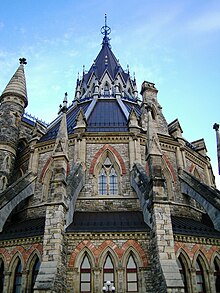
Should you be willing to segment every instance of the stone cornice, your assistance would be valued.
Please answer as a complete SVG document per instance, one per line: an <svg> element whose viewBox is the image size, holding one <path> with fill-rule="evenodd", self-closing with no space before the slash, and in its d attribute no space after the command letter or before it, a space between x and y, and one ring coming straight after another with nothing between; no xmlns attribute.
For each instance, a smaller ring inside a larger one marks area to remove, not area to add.
<svg viewBox="0 0 220 293"><path fill-rule="evenodd" d="M67 232L66 231L65 236L68 242L72 240L74 241L78 239L80 240L83 239L101 240L116 239L134 239L149 240L149 233L148 231L138 232L106 232L108 233L102 232L90 232L92 233L86 232L77 232L73 231L75 232Z"/></svg>
<svg viewBox="0 0 220 293"><path fill-rule="evenodd" d="M42 243L43 241L43 236L41 235L39 236L27 237L23 238L9 239L4 240L0 240L0 247L8 247L6 246L10 247L16 245L16 246L19 245L23 245L30 244L32 245L34 243Z"/></svg>
<svg viewBox="0 0 220 293"><path fill-rule="evenodd" d="M220 239L216 238L210 238L198 236L184 235L178 234L174 234L174 240L180 242L197 243L211 245L216 245L220 246Z"/></svg>

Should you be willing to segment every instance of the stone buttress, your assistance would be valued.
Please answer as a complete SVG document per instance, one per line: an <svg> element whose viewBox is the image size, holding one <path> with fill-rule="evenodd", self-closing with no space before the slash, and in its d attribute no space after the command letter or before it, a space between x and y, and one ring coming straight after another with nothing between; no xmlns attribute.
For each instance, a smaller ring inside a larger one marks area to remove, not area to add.
<svg viewBox="0 0 220 293"><path fill-rule="evenodd" d="M65 280L65 272L66 268L65 263L65 245L64 240L65 222L67 207L66 181L68 165L68 137L66 123L66 107L67 101L66 99L67 93L64 99L63 106L60 112L63 112L52 156L52 175L50 183L46 213L44 236L43 245L43 252L42 261L37 279L35 285L34 292L65 292L66 281Z"/></svg>

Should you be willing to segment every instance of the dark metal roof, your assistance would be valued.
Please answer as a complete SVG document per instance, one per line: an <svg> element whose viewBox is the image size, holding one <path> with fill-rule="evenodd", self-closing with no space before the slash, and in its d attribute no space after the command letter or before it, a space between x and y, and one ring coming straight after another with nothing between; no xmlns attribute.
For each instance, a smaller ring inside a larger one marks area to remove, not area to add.
<svg viewBox="0 0 220 293"><path fill-rule="evenodd" d="M214 229L213 225L209 222L207 220L205 221L196 221L192 219L172 216L172 223L174 234L197 236L211 238L220 238L220 232Z"/></svg>
<svg viewBox="0 0 220 293"><path fill-rule="evenodd" d="M129 113L130 113L133 108L134 108L134 109L136 113L140 118L141 114L141 108L139 104L137 103L132 103L128 101L123 101L125 106L126 106L127 109Z"/></svg>
<svg viewBox="0 0 220 293"><path fill-rule="evenodd" d="M90 132L127 132L128 130L127 124L127 120L118 103L117 100L111 100L105 99L107 100L98 100L88 120L88 124L87 131Z"/></svg>
<svg viewBox="0 0 220 293"><path fill-rule="evenodd" d="M135 231L149 231L150 229L144 221L142 212L136 211L131 212L74 212L73 222L67 227L66 232L117 232L128 231L126 232Z"/></svg>
<svg viewBox="0 0 220 293"><path fill-rule="evenodd" d="M35 122L23 116L22 119L22 121L32 126L36 125L35 124Z"/></svg>
<svg viewBox="0 0 220 293"><path fill-rule="evenodd" d="M42 235L44 234L45 218L37 218L35 219L29 219L25 221L19 222L14 221L13 223L9 223L5 225L3 230L0 234L0 240L14 239L19 238L37 236Z"/></svg>
<svg viewBox="0 0 220 293"><path fill-rule="evenodd" d="M87 102L80 103L75 107L71 109L67 112L67 124L68 134L74 133L74 128L76 125L76 119L77 115L80 110L81 107L84 113L85 113L91 101L91 98L90 101L85 101ZM57 135L59 128L61 119L58 122L54 124L54 126L50 128L46 134L42 137L40 141L46 141L51 139L55 139L57 136Z"/></svg>
<svg viewBox="0 0 220 293"><path fill-rule="evenodd" d="M109 46L108 43L103 43L103 44L102 48L90 69L88 73L84 75L84 81L87 83L93 71L95 73L96 77L100 80L105 70L107 70L113 80L118 72L119 72L123 73L123 77L126 81L127 80L128 76L123 70L119 64L118 61Z"/></svg>

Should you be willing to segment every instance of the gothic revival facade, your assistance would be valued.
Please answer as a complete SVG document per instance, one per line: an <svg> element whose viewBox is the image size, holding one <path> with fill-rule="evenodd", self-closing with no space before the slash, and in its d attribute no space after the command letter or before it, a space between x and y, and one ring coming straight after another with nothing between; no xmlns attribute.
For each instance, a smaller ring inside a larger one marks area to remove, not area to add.
<svg viewBox="0 0 220 293"><path fill-rule="evenodd" d="M24 58L20 59L21 63L0 97L0 292L52 292L97 293L107 290L120 293L131 292L150 293L161 292L186 292L190 293L203 292L220 292L220 193L215 187L215 182L210 161L206 153L206 148L203 138L190 143L182 136L183 131L177 119L168 125L157 98L158 91L153 83L144 80L139 96L135 79L130 76L129 71L122 68L112 51L108 35L110 30L105 23L102 31L104 35L101 49L90 69L77 79L75 98L69 107L66 93L57 118L48 126L26 117L24 110L28 104L24 68L26 62Z"/></svg>

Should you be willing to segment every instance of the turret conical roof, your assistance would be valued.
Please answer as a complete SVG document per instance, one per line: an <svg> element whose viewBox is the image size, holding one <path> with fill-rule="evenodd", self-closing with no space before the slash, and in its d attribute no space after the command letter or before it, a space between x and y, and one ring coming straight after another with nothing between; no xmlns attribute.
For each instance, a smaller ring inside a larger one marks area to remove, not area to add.
<svg viewBox="0 0 220 293"><path fill-rule="evenodd" d="M0 101L4 96L9 95L14 95L22 98L25 102L25 106L27 106L28 101L27 97L26 82L24 70L24 64L26 64L26 59L24 58L20 58L20 63L21 63L4 90L0 98Z"/></svg>

